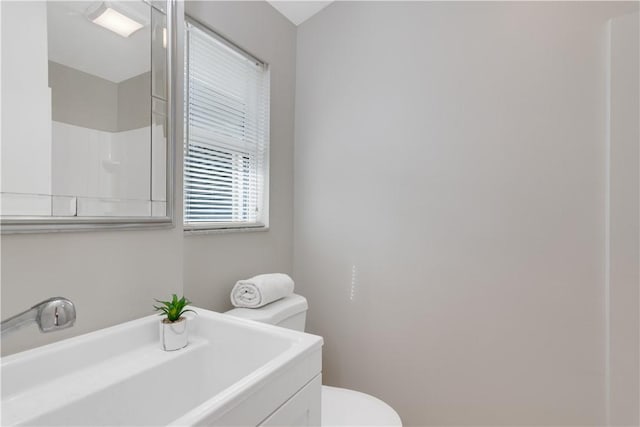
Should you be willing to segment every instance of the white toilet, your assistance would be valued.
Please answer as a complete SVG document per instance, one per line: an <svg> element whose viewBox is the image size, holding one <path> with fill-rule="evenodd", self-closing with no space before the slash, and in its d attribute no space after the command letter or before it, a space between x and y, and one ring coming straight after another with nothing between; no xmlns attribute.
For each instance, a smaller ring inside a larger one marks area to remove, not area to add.
<svg viewBox="0 0 640 427"><path fill-rule="evenodd" d="M363 393L347 389L326 386L322 386L321 421L323 426L389 426L398 427L402 426L400 417L390 406L381 400ZM235 308L225 313L230 315L283 327L300 331L304 331L308 305L306 299L299 295L294 294L257 309L243 308Z"/></svg>

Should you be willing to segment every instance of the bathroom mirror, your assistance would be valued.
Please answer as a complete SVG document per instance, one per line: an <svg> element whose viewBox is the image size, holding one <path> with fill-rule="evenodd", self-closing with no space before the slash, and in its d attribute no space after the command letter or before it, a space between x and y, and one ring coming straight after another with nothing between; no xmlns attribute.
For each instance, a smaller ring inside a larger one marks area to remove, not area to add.
<svg viewBox="0 0 640 427"><path fill-rule="evenodd" d="M3 232L55 231L79 229L140 227L172 225L172 152L173 142L171 64L174 37L171 1L126 0L122 1L1 1L2 101L0 212Z"/></svg>

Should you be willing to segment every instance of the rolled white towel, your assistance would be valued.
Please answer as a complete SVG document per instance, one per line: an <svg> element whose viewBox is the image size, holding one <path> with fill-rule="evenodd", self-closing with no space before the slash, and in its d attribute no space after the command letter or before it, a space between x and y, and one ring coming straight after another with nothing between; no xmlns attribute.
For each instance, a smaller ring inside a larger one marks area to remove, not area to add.
<svg viewBox="0 0 640 427"><path fill-rule="evenodd" d="M277 300L292 294L294 290L294 281L286 274L276 273L270 274L263 274L255 276L253 278L237 281L231 292L230 298L232 303L235 307L258 308Z"/></svg>

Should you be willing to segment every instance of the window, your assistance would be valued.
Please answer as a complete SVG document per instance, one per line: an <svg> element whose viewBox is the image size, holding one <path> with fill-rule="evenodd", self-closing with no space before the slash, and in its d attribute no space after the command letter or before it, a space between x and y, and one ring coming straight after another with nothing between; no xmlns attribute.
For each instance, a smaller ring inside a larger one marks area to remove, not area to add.
<svg viewBox="0 0 640 427"><path fill-rule="evenodd" d="M185 24L185 133L184 156L184 221L186 228L238 228L266 226L268 202L265 189L268 184L269 118L269 66L189 18Z"/></svg>

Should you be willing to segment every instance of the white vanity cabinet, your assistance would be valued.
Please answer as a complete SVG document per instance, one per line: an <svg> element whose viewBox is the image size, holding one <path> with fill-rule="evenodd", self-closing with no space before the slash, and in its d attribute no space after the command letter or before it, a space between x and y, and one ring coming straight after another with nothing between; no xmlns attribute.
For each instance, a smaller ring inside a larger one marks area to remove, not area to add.
<svg viewBox="0 0 640 427"><path fill-rule="evenodd" d="M228 409L220 408L192 425L215 426L320 426L321 390L321 347L316 347L310 351L299 355L297 359L290 362L281 370L274 372L260 384L250 389L246 396L241 396L231 401ZM301 335L306 334L294 332Z"/></svg>
<svg viewBox="0 0 640 427"><path fill-rule="evenodd" d="M264 421L260 426L319 426L321 421L321 375L318 375L310 382L287 401Z"/></svg>

